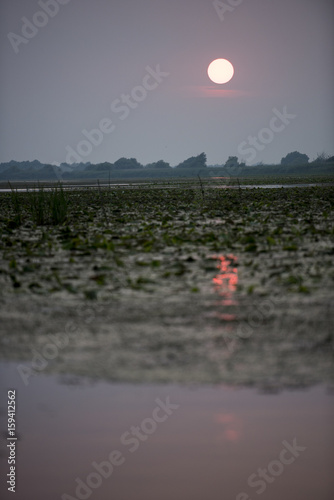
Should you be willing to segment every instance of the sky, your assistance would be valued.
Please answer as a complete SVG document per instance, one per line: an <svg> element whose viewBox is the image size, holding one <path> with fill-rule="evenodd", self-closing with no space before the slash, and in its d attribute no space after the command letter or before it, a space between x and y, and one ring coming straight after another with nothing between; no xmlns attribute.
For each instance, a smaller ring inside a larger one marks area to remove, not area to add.
<svg viewBox="0 0 334 500"><path fill-rule="evenodd" d="M187 158L205 152L209 165L225 163L229 156L236 156L247 164L278 163L287 153L297 150L313 159L322 151L333 156L334 120L334 1L328 0L151 0L0 0L1 47L0 52L1 79L0 96L1 107L0 122L1 143L0 162L11 161L38 160L44 163L113 162L122 157L135 158L144 165L162 159L174 166ZM231 81L222 85L212 83L207 74L208 63L218 58L228 59L236 71Z"/></svg>

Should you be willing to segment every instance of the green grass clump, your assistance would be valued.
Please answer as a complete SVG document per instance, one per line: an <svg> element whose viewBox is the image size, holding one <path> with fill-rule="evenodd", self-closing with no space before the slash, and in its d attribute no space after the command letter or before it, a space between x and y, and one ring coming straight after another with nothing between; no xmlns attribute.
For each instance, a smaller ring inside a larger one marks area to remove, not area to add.
<svg viewBox="0 0 334 500"><path fill-rule="evenodd" d="M33 191L30 195L30 211L33 222L37 225L45 225L47 218L47 197L43 187L39 186L39 190Z"/></svg>
<svg viewBox="0 0 334 500"><path fill-rule="evenodd" d="M10 187L11 191L11 200L14 211L14 218L10 219L8 224L10 228L15 229L15 228L20 226L22 222L22 209L19 196L17 189L14 190L10 183L8 183Z"/></svg>
<svg viewBox="0 0 334 500"><path fill-rule="evenodd" d="M66 221L68 209L68 203L67 198L63 189L61 185L58 187L51 191L49 199L50 214L51 224L56 225L62 224Z"/></svg>
<svg viewBox="0 0 334 500"><path fill-rule="evenodd" d="M10 194L11 216L7 222L8 229L15 229L22 225L24 221L31 220L36 226L51 225L58 225L62 224L67 220L68 212L68 197L63 188L60 184L50 190L45 190L42 186L38 185L38 189L34 188L30 193L27 189L27 196L13 188L9 183L11 191Z"/></svg>

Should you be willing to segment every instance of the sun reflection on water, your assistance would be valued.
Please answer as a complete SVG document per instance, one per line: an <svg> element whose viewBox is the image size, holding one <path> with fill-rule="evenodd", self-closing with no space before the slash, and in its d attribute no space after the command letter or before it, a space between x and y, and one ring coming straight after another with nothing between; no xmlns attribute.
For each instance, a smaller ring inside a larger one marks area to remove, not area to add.
<svg viewBox="0 0 334 500"><path fill-rule="evenodd" d="M237 442L241 440L242 436L242 420L234 413L227 413L223 411L222 412L214 413L213 416L213 421L220 426L219 432L217 436L217 442L225 442L227 441L232 442Z"/></svg>
<svg viewBox="0 0 334 500"><path fill-rule="evenodd" d="M232 254L225 256L213 256L213 258L218 260L219 262L217 266L219 270L218 274L213 278L213 283L216 291L222 298L220 304L226 306L230 306L237 305L237 302L234 297L236 290L237 290L238 278L237 257ZM227 321L233 319L231 314L224 314L221 316L226 316L226 318L221 317Z"/></svg>

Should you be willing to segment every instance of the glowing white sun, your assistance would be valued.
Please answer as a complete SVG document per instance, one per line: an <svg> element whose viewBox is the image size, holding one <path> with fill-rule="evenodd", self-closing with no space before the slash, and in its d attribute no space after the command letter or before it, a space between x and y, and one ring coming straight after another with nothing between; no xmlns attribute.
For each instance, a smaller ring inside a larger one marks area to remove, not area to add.
<svg viewBox="0 0 334 500"><path fill-rule="evenodd" d="M228 60L224 59L217 59L212 61L209 66L207 71L210 79L215 83L220 84L224 84L231 80L234 74L234 68L232 64Z"/></svg>

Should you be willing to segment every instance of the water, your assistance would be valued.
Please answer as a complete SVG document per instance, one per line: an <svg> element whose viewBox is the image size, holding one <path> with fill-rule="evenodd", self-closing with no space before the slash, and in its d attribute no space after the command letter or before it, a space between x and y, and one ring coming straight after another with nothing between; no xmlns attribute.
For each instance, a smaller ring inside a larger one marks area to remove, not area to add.
<svg viewBox="0 0 334 500"><path fill-rule="evenodd" d="M321 386L301 391L262 394L252 389L224 387L186 387L171 385L131 385L96 382L70 377L36 376L27 387L21 381L14 363L3 363L0 368L2 409L6 406L6 389L15 388L17 393L17 430L21 439L17 442L17 487L16 500L33 500L88 498L99 500L204 500L236 499L240 500L261 499L325 500L333 498L334 488L332 469L334 456L333 447L334 397ZM7 474L7 449L1 455L1 470ZM1 413L1 430L6 430L6 414ZM1 499L13 498L11 493L1 491ZM289 449L296 444L294 455Z"/></svg>
<svg viewBox="0 0 334 500"><path fill-rule="evenodd" d="M8 188L4 188L0 187L0 193L7 193L12 192L13 189L16 192L34 192L39 191L42 187L44 191L48 192L53 190L59 186L56 184L53 186L45 186L44 187L42 183L41 186L35 185L30 185L23 188L19 187L12 186L14 189ZM84 189L99 189L99 187L97 184L61 184L62 188L67 191L71 190ZM102 184L100 187L107 187L111 189L122 187L129 187L131 184L126 184L113 184L109 186Z"/></svg>
<svg viewBox="0 0 334 500"><path fill-rule="evenodd" d="M273 184L251 185L253 184L247 185L234 186L226 185L221 185L209 186L209 187L225 189L258 189L262 188L263 189L273 189L282 188L311 187L322 186L325 184L315 183L309 184L305 183L307 184Z"/></svg>
<svg viewBox="0 0 334 500"><path fill-rule="evenodd" d="M181 188L198 189L198 183L194 184L180 185L176 183L173 185L164 185L152 183L134 182L129 183L113 183L109 185L103 183L99 186L96 184L62 184L63 189L68 191L72 190L108 188L112 190L124 187L125 188L157 188L170 189ZM234 185L223 184L219 185L215 184L211 185L205 185L204 188L217 189L270 189L285 188L308 187L324 186L324 184L319 183L307 183L303 184L282 184L242 185L238 186ZM40 187L34 184L27 187L16 187L13 184L13 189L18 192L32 192L39 191ZM0 187L0 193L8 193L12 191L9 187ZM42 187L45 192L54 190L57 185ZM327 186L331 184L325 184Z"/></svg>

